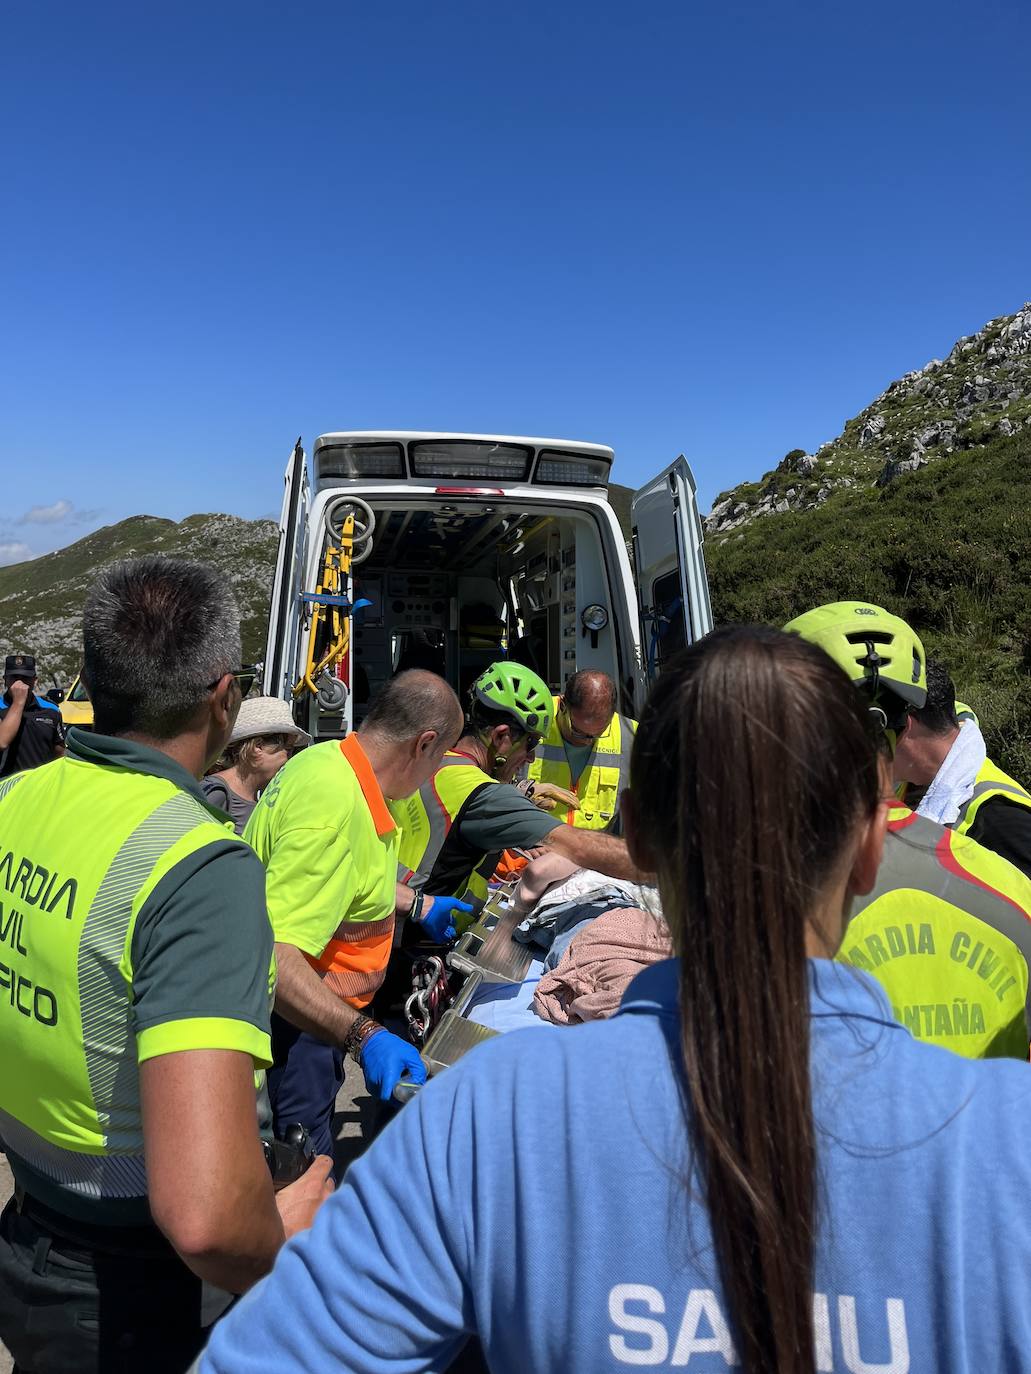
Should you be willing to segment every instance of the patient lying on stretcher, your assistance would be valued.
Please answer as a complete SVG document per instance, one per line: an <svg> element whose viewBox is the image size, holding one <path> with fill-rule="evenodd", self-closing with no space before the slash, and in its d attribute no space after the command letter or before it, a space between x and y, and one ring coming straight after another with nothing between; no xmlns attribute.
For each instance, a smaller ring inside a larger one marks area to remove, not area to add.
<svg viewBox="0 0 1031 1374"><path fill-rule="evenodd" d="M643 887L576 866L560 855L547 853L533 860L524 870L512 900L522 918L513 938L545 953L545 970L533 995L533 1009L540 1018L563 1026L612 1016L632 978L645 967L674 953L655 889Z"/></svg>

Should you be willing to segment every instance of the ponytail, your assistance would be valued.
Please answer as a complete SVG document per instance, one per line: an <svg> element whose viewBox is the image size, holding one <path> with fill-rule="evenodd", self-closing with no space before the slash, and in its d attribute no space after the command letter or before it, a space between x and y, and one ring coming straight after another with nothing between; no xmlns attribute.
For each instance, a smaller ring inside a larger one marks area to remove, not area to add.
<svg viewBox="0 0 1031 1374"><path fill-rule="evenodd" d="M875 809L879 791L876 752L862 705L845 676L823 651L778 630L737 627L715 632L680 656L661 678L640 720L630 769L636 825L655 857L663 906L680 958L679 992L685 1099L724 1291L740 1358L748 1374L814 1374L812 1306L816 1204L816 1155L809 1067L809 996L805 934L822 888L843 857L858 820Z"/></svg>

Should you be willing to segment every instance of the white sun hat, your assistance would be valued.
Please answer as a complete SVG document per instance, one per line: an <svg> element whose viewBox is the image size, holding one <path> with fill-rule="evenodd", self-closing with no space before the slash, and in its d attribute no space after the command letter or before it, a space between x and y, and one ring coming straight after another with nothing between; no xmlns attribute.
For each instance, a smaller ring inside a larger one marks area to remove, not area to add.
<svg viewBox="0 0 1031 1374"><path fill-rule="evenodd" d="M312 744L311 736L297 726L293 719L288 702L276 697L261 696L247 698L242 703L229 741L231 745L247 739L265 735L286 734L296 738L298 747Z"/></svg>

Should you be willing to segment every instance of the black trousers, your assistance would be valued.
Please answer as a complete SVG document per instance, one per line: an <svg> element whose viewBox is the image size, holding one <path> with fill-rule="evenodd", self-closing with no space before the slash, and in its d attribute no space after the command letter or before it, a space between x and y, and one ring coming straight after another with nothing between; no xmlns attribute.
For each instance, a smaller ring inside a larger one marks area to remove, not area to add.
<svg viewBox="0 0 1031 1374"><path fill-rule="evenodd" d="M289 1125L299 1123L307 1127L314 1150L332 1158L334 1154L332 1123L336 1098L344 1080L344 1062L341 1050L303 1032L274 1013L272 1017L272 1041L274 1064L267 1072L267 1088L273 1115L273 1130L280 1139Z"/></svg>
<svg viewBox="0 0 1031 1374"><path fill-rule="evenodd" d="M139 1228L138 1235L121 1229L108 1243L93 1244L82 1228L68 1227L75 1239L56 1233L45 1211L34 1211L28 1202L20 1213L13 1198L0 1217L0 1338L12 1354L18 1374L184 1374L204 1344L210 1328L201 1327L201 1284L154 1228Z"/></svg>

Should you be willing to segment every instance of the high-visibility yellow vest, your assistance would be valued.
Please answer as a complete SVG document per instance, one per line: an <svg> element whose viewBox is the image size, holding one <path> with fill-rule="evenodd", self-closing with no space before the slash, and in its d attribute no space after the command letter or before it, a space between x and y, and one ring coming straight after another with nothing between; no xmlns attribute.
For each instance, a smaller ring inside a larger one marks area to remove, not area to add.
<svg viewBox="0 0 1031 1374"><path fill-rule="evenodd" d="M855 902L837 958L868 971L885 987L898 1020L916 1036L972 1058L1003 1056L1028 1059L1028 998L1031 963L1031 883L1015 866L973 841L896 803L892 808L884 854L874 891Z"/></svg>
<svg viewBox="0 0 1031 1374"><path fill-rule="evenodd" d="M242 842L194 797L166 778L96 765L70 756L0 782L0 1130L20 1181L28 1174L73 1204L145 1205L146 1181L137 1063L155 1054L206 1045L212 1023L200 1020L165 1023L135 1033L132 1018L132 943L137 914L158 883L180 862L208 846ZM255 1028L228 1021L224 1041L250 1053L269 1040Z"/></svg>
<svg viewBox="0 0 1031 1374"><path fill-rule="evenodd" d="M575 792L579 800L579 809L569 808L562 819L575 827L594 830L604 830L618 814L620 793L629 783L630 754L638 722L614 712L607 729L597 740L578 779L573 780L558 722L558 697L554 697L554 719L548 733L537 750L528 770L530 780L549 783Z"/></svg>
<svg viewBox="0 0 1031 1374"><path fill-rule="evenodd" d="M970 830L981 807L995 797L1002 797L1010 802L1031 809L1031 794L1014 779L1007 774L989 759L982 766L977 775L972 795L961 807L958 818L952 828L963 835Z"/></svg>
<svg viewBox="0 0 1031 1374"><path fill-rule="evenodd" d="M479 908L487 900L489 880L497 865L501 851L486 854L469 851L460 855L446 873L434 872L452 828L469 798L482 787L500 785L465 755L449 751L432 777L418 792L405 799L387 803L402 833L398 854L398 880L411 883L432 895L455 895Z"/></svg>
<svg viewBox="0 0 1031 1374"><path fill-rule="evenodd" d="M340 741L329 741L306 748L274 776L248 821L244 836L266 868L266 902L275 941L298 947L337 996L359 1009L367 1005L383 982L393 943L398 833L357 731Z"/></svg>

